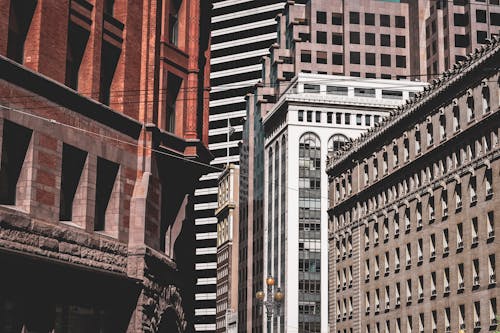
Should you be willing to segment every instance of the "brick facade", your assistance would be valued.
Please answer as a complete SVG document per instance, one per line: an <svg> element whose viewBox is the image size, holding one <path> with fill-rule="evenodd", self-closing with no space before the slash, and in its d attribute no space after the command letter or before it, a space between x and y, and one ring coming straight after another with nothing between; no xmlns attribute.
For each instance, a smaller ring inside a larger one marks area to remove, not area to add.
<svg viewBox="0 0 500 333"><path fill-rule="evenodd" d="M0 24L0 261L8 274L2 274L0 293L0 330L5 332L67 330L85 326L87 331L168 332L193 332L194 249L193 194L195 184L211 157L207 149L209 46L208 21L203 17L210 9L207 3L195 0L167 1L30 1L20 7L16 1L1 0L3 19Z"/></svg>

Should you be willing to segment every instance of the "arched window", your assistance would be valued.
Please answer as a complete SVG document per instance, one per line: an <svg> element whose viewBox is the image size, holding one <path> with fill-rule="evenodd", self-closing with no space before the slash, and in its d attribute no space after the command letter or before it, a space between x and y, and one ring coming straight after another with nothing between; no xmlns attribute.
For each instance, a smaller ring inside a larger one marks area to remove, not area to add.
<svg viewBox="0 0 500 333"><path fill-rule="evenodd" d="M321 296L320 284L321 274L318 265L321 261L321 236L320 232L321 218L321 145L319 137L312 133L305 133L299 140L299 237L299 267L301 261L305 263L304 267L308 267L307 272L299 277L299 284L298 288L299 292L299 303L306 302L314 307L319 307L312 311L306 316L299 314L298 324L299 328L299 332L304 331L308 331L308 327L315 326L319 327L321 320L320 310ZM306 288L299 288L299 286L307 286L313 285L317 286L314 291Z"/></svg>
<svg viewBox="0 0 500 333"><path fill-rule="evenodd" d="M328 153L330 156L333 152L337 151L343 147L349 140L345 135L339 134L335 134L330 137L330 138L328 142Z"/></svg>

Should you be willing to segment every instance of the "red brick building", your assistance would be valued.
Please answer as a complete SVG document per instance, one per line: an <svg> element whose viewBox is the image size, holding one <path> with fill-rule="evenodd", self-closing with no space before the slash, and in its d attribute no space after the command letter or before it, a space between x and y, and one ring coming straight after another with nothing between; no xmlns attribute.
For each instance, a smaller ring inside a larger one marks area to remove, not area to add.
<svg viewBox="0 0 500 333"><path fill-rule="evenodd" d="M0 0L0 219L0 332L193 332L194 241L192 192L199 176L208 171L205 165L212 158L206 147L208 138L209 32L210 2L199 0L25 0Z"/></svg>

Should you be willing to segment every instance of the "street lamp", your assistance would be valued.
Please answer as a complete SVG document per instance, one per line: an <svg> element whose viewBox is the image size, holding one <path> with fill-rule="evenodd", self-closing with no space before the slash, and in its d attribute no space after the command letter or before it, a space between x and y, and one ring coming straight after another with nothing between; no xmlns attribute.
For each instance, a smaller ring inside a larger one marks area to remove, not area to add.
<svg viewBox="0 0 500 333"><path fill-rule="evenodd" d="M256 292L256 297L260 305L265 306L267 315L267 319L268 333L270 333L270 326L273 314L280 316L280 310L284 296L284 293L277 286L275 292L273 291L275 283L275 279L270 275L266 280L267 289L267 293L261 290Z"/></svg>

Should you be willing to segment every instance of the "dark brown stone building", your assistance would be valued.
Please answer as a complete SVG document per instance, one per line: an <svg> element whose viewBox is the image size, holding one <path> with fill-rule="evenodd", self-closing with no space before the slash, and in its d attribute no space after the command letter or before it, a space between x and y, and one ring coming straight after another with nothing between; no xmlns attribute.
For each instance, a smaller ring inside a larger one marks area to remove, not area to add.
<svg viewBox="0 0 500 333"><path fill-rule="evenodd" d="M330 331L335 332L487 332L496 329L500 291L496 275L497 259L500 255L498 243L500 206L500 156L499 129L500 104L499 86L500 40L494 37L493 42L477 50L411 99L359 139L346 145L330 159L327 170L330 179L329 204L329 311Z"/></svg>
<svg viewBox="0 0 500 333"><path fill-rule="evenodd" d="M0 0L0 219L0 332L192 332L194 312L194 250L193 193L195 184L211 157L208 149L209 21L210 2L198 0L88 0Z"/></svg>

